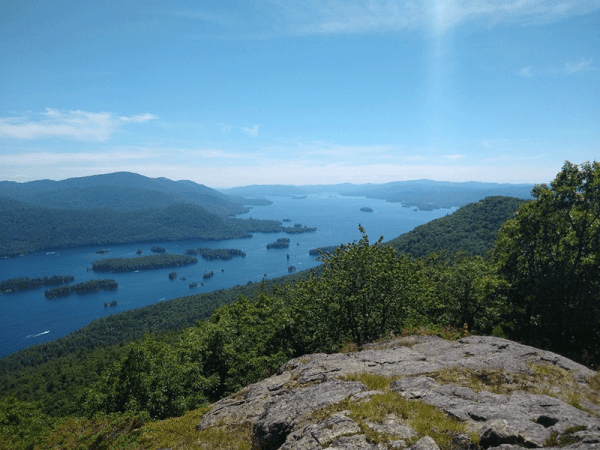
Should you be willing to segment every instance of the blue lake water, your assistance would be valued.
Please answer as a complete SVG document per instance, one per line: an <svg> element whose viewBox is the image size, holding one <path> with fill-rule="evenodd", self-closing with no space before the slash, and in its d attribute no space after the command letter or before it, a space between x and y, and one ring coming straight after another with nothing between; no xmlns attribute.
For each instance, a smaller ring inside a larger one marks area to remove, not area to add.
<svg viewBox="0 0 600 450"><path fill-rule="evenodd" d="M67 297L51 300L44 298L44 288L21 292L0 294L0 355L6 355L29 346L64 336L88 324L94 319L178 297L215 290L286 275L290 264L303 271L319 264L308 253L310 249L352 242L361 238L357 224L362 224L373 243L383 234L385 240L390 240L424 223L453 212L456 208L431 211L418 211L381 200L339 196L335 194L308 195L306 199L294 199L287 197L269 197L273 205L257 207L238 217L276 220L291 219L290 226L296 223L317 228L317 232L292 235L281 233L257 233L251 238L213 242L198 240L133 244L106 247L110 252L104 255L96 254L97 246L36 253L17 258L0 259L0 280L18 277L33 278L54 275L73 275L76 283L93 279L112 278L118 282L119 288L114 291L85 294L73 294ZM170 254L182 254L186 249L200 247L241 249L248 255L225 261L207 261L200 258L198 263L189 266L127 273L96 273L86 270L94 261L105 258L135 257L137 248L141 247L144 255L149 255L152 245L162 245ZM283 237L290 238L290 248L267 250L266 245ZM168 280L168 274L173 270L186 280ZM214 271L214 276L206 280L202 279L205 271ZM118 301L116 306L105 307L104 302ZM361 212L360 207L372 207L373 212ZM189 288L189 283L198 282L198 288Z"/></svg>

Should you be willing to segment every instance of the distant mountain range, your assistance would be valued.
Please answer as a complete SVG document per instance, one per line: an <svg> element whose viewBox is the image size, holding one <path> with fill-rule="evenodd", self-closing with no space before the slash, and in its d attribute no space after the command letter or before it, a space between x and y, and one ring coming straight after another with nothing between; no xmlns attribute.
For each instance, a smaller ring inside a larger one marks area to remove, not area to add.
<svg viewBox="0 0 600 450"><path fill-rule="evenodd" d="M428 210L463 206L490 196L504 196L525 199L532 199L531 191L535 184L506 184L475 182L448 182L428 180L416 180L392 182L383 184L350 184L289 186L285 185L254 185L221 190L224 193L243 197L250 196L258 197L275 196L295 196L330 192L348 196L355 196L386 200L392 202L399 202L408 207L415 207L422 210Z"/></svg>
<svg viewBox="0 0 600 450"><path fill-rule="evenodd" d="M130 211L154 208L163 208L183 203L199 206L212 213L222 216L241 214L249 210L245 205L256 204L256 200L249 200L227 195L203 185L188 181L173 181L166 178L150 178L130 172L118 172L109 174L67 179L61 181L43 180L20 183L8 181L0 182L0 197L10 198L41 206L74 209L108 208L121 211Z"/></svg>

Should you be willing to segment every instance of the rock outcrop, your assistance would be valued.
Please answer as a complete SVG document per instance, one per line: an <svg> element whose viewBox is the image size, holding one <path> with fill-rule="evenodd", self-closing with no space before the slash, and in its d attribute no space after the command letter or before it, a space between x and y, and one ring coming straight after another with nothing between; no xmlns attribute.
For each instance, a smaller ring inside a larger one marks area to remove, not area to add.
<svg viewBox="0 0 600 450"><path fill-rule="evenodd" d="M471 336L455 341L448 341L438 337L424 336L397 339L367 346L362 352L306 355L292 360L282 366L276 375L249 386L238 393L215 403L198 425L198 430L243 423L252 423L252 440L256 448L289 450L310 449L438 449L440 445L447 448L466 449L486 448L508 450L528 448L600 449L600 375L593 371L564 357L500 338ZM382 418L370 406L392 397L394 402L416 402L427 405L453 419L463 431L444 431L442 423L428 423L431 433L422 430L418 416L415 422L399 413L388 413ZM368 376L384 382L383 386L369 388ZM444 443L436 442L434 436L445 436Z"/></svg>

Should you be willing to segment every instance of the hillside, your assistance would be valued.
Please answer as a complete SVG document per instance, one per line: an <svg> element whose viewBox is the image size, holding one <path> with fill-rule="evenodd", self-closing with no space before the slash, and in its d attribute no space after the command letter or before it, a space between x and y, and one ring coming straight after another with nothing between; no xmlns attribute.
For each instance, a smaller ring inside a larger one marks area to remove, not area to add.
<svg viewBox="0 0 600 450"><path fill-rule="evenodd" d="M166 240L171 241L190 239L216 240L249 237L249 231L273 231L281 229L279 221L228 219L210 212L196 205L181 203L165 207L135 211L120 211L108 208L88 209L68 209L39 206L0 196L0 256L14 256L42 250L88 246L103 246L115 244Z"/></svg>
<svg viewBox="0 0 600 450"><path fill-rule="evenodd" d="M388 242L393 247L400 253L410 254L414 257L423 257L435 251L445 250L451 254L461 251L469 255L479 255L483 256L494 246L498 231L504 222L509 219L514 218L514 214L520 205L527 201L510 197L497 197L487 197L480 201L467 204L451 214L434 220L418 227Z"/></svg>
<svg viewBox="0 0 600 450"><path fill-rule="evenodd" d="M73 209L86 209L109 208L122 211L133 211L154 208L162 208L182 203L187 203L201 207L214 214L226 216L247 212L246 204L252 204L257 201L229 196L200 184L189 181L173 181L166 178L149 178L138 174L126 172L118 172L109 174L67 179L61 181L43 180L21 183L6 181L0 182L0 196L25 201L34 205Z"/></svg>

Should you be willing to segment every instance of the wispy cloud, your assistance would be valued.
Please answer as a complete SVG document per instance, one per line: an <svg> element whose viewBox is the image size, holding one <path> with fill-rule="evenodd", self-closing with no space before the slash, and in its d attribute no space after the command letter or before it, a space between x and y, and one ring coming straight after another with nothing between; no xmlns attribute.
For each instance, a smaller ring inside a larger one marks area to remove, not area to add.
<svg viewBox="0 0 600 450"><path fill-rule="evenodd" d="M533 73L532 68L531 66L527 66L517 71L517 75L521 76L522 77L529 78L533 77Z"/></svg>
<svg viewBox="0 0 600 450"><path fill-rule="evenodd" d="M595 70L599 70L592 67L592 58L587 60L582 60L578 63L572 63L568 62L565 66L564 71L567 75L578 73L584 71Z"/></svg>
<svg viewBox="0 0 600 450"><path fill-rule="evenodd" d="M116 117L110 112L90 112L79 110L64 111L51 108L47 108L43 113L30 113L21 116L5 117L0 117L0 136L22 139L31 139L51 137L60 137L78 140L104 142L124 123L141 123L158 118L156 116L148 113L129 117Z"/></svg>
<svg viewBox="0 0 600 450"><path fill-rule="evenodd" d="M276 22L273 27L286 29L290 32L300 34L313 34L356 33L390 31L419 28L427 28L438 34L465 22L477 20L486 26L502 23L516 23L533 24L554 22L573 16L586 14L600 9L600 1L596 0L581 1L549 0L430 0L426 1L404 0L308 0L293 3L286 0L265 0L261 4L265 11Z"/></svg>
<svg viewBox="0 0 600 450"><path fill-rule="evenodd" d="M251 137L257 137L258 135L259 129L259 125L254 125L254 126L250 128L248 127L241 127L241 130L247 134Z"/></svg>
<svg viewBox="0 0 600 450"><path fill-rule="evenodd" d="M464 155L458 154L454 154L452 155L444 155L443 157L444 159L455 160L463 159L466 156Z"/></svg>
<svg viewBox="0 0 600 450"><path fill-rule="evenodd" d="M150 120L158 119L158 117L152 114L146 113L145 114L139 115L135 115L131 117L119 117L119 120L125 123L130 122L137 123L141 123L146 122Z"/></svg>
<svg viewBox="0 0 600 450"><path fill-rule="evenodd" d="M528 66L516 71L517 75L522 77L529 78L536 76L561 75L571 75L584 72L593 71L600 71L600 68L593 65L593 58L583 59L576 63L570 62L565 63L563 66L557 67L539 67L535 68L532 66Z"/></svg>

